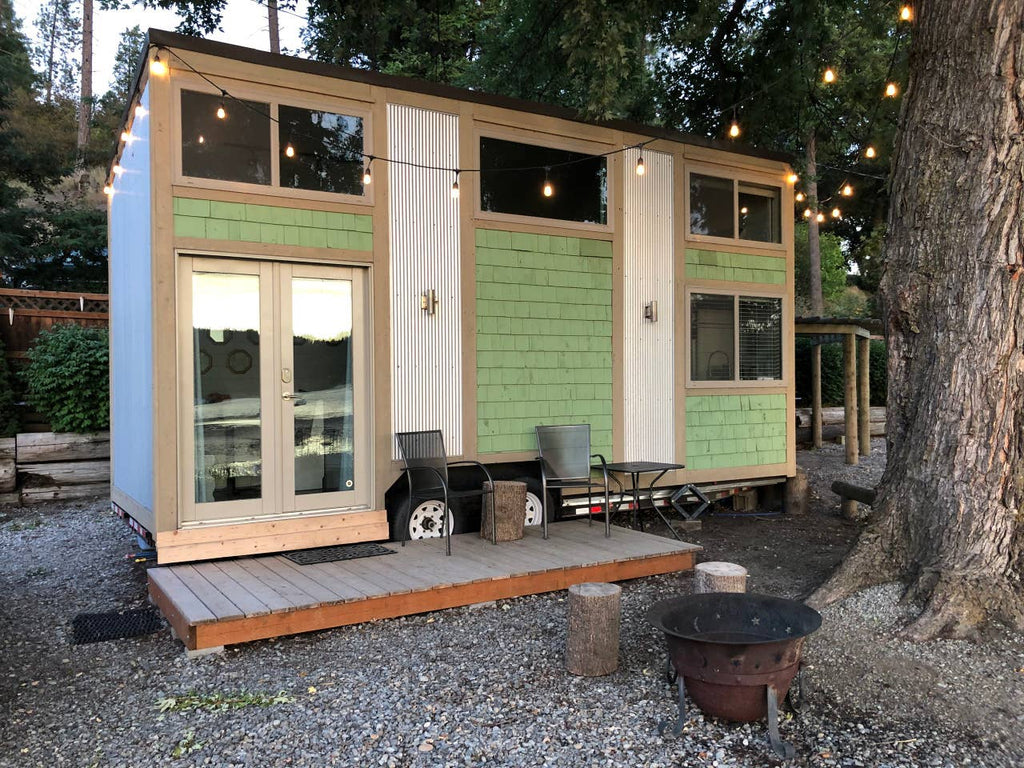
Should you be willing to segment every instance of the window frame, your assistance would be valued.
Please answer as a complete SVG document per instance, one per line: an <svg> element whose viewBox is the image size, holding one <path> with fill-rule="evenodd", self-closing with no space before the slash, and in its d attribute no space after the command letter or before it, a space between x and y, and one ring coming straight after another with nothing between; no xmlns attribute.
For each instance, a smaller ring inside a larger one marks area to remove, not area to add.
<svg viewBox="0 0 1024 768"><path fill-rule="evenodd" d="M787 198L790 188L781 174L767 174L754 171L749 172L735 168L702 163L687 163L684 171L683 186L684 206L682 211L687 241L723 246L741 246L748 248L761 249L786 253L789 247L788 232L782 212L786 210ZM710 176L731 181L733 189L733 237L726 237L707 235L692 232L690 228L691 192L691 174ZM779 231L780 243L739 238L740 223L739 186L743 183L779 189Z"/></svg>
<svg viewBox="0 0 1024 768"><path fill-rule="evenodd" d="M255 88L224 78L225 90L238 99L268 103L270 108L270 157L271 181L268 185L188 176L183 173L181 91L186 90L218 96L219 92L201 80L189 77L179 77L172 83L171 100L172 183L177 186L199 189L208 189L257 195L374 206L375 184L364 188L364 193L359 195L286 187L281 185L280 161L281 147L279 138L278 109L280 105L333 113L361 118L363 128L363 153L373 155L373 113L370 105L352 100L270 88Z"/></svg>
<svg viewBox="0 0 1024 768"><path fill-rule="evenodd" d="M606 156L606 223L602 224L572 221L561 219L486 211L482 208L481 187L478 176L473 181L473 218L478 221L500 222L504 224L589 231L589 232L614 233L614 219L618 196L616 184L620 154ZM480 138L490 138L524 144L530 144L552 149L595 155L603 155L616 149L617 145L584 139L570 138L561 135L513 128L499 125L482 125L477 121L473 131L473 168L481 168Z"/></svg>
<svg viewBox="0 0 1024 768"><path fill-rule="evenodd" d="M686 388L691 389L705 389L786 388L790 383L788 376L789 351L785 339L790 320L788 294L784 291L772 291L767 286L739 287L734 284L731 288L714 287L703 285L690 285L686 287L684 312L685 316L685 364ZM693 375L692 344L692 294L707 294L733 297L733 375L732 379L706 380L694 380ZM779 300L781 307L780 351L781 367L781 378L768 380L745 380L740 378L739 302L740 298Z"/></svg>

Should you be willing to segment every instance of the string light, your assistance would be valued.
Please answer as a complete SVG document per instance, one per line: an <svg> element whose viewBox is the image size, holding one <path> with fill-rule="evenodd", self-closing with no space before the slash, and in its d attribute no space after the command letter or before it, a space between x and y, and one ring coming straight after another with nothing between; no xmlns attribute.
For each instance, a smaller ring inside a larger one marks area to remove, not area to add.
<svg viewBox="0 0 1024 768"><path fill-rule="evenodd" d="M841 189L841 195L844 196L849 197L853 195L854 191L853 187L849 183L845 183Z"/></svg>
<svg viewBox="0 0 1024 768"><path fill-rule="evenodd" d="M816 219L818 223L822 223L825 221L825 217L824 213L819 212L816 217Z"/></svg>
<svg viewBox="0 0 1024 768"><path fill-rule="evenodd" d="M796 201L798 202L802 202L806 199L806 195L802 192L797 192L795 196Z"/></svg>
<svg viewBox="0 0 1024 768"><path fill-rule="evenodd" d="M901 7L899 16L901 20L905 22L909 22L913 20L913 11L910 5L905 5Z"/></svg>
<svg viewBox="0 0 1024 768"><path fill-rule="evenodd" d="M458 199L460 195L459 180L458 182L460 171L455 169L455 179L452 185L451 190L451 195L453 199Z"/></svg>
<svg viewBox="0 0 1024 768"><path fill-rule="evenodd" d="M898 86L894 83L891 82L886 85L885 94L886 97L893 97L897 96L898 92Z"/></svg>
<svg viewBox="0 0 1024 768"><path fill-rule="evenodd" d="M638 176L641 176L645 175L646 169L642 155L643 154L639 154L637 162L635 171Z"/></svg>
<svg viewBox="0 0 1024 768"><path fill-rule="evenodd" d="M227 96L227 92L223 90L221 92L222 97L218 107L216 113L217 118L222 120L226 118L227 114L224 104L224 100Z"/></svg>
<svg viewBox="0 0 1024 768"><path fill-rule="evenodd" d="M155 76L161 76L166 75L168 71L168 67L160 58L158 53L150 63L149 68L150 73Z"/></svg>
<svg viewBox="0 0 1024 768"><path fill-rule="evenodd" d="M113 195L114 191L113 186L108 184L103 187L103 193L109 197Z"/></svg>
<svg viewBox="0 0 1024 768"><path fill-rule="evenodd" d="M796 184L799 180L799 176L794 172L790 172L786 177L786 181L790 184Z"/></svg>
<svg viewBox="0 0 1024 768"><path fill-rule="evenodd" d="M134 113L137 118L142 118L146 116L148 112L142 104L137 104L134 110Z"/></svg>
<svg viewBox="0 0 1024 768"><path fill-rule="evenodd" d="M133 137L128 130L123 130L120 135L121 142L128 143L132 141Z"/></svg>
<svg viewBox="0 0 1024 768"><path fill-rule="evenodd" d="M823 83L830 84L834 82L836 78L835 72L830 68L826 68L823 74Z"/></svg>
<svg viewBox="0 0 1024 768"><path fill-rule="evenodd" d="M745 207L741 207L740 212L742 215L746 215L750 212L749 211L748 207L744 206Z"/></svg>
<svg viewBox="0 0 1024 768"><path fill-rule="evenodd" d="M197 139L198 144L204 144L205 142L205 137L201 134L200 134Z"/></svg>
<svg viewBox="0 0 1024 768"><path fill-rule="evenodd" d="M289 158L295 157L295 150L292 144L289 142L285 149L285 155Z"/></svg>
<svg viewBox="0 0 1024 768"><path fill-rule="evenodd" d="M806 208L803 212L803 217L809 219L811 216L812 212L810 208Z"/></svg>
<svg viewBox="0 0 1024 768"><path fill-rule="evenodd" d="M868 146L865 151L865 156L870 159L875 158L877 153L873 146Z"/></svg>
<svg viewBox="0 0 1024 768"><path fill-rule="evenodd" d="M369 157L363 173L362 182L364 186L368 186L372 183L371 168L372 163L374 159L372 155Z"/></svg>
<svg viewBox="0 0 1024 768"><path fill-rule="evenodd" d="M545 177L543 186L542 190L544 197L551 197L554 193L554 188L548 177L549 171L549 167L545 167Z"/></svg>
<svg viewBox="0 0 1024 768"><path fill-rule="evenodd" d="M113 173L117 176L121 176L124 172L124 168L119 164L115 164L112 168Z"/></svg>

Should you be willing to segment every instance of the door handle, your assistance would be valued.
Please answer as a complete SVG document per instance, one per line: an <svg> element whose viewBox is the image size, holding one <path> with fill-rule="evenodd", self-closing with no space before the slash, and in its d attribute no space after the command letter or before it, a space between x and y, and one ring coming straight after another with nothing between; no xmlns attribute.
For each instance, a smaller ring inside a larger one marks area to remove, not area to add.
<svg viewBox="0 0 1024 768"><path fill-rule="evenodd" d="M297 395L285 391L282 395L282 399L294 401L296 405L302 405L306 404L306 400Z"/></svg>

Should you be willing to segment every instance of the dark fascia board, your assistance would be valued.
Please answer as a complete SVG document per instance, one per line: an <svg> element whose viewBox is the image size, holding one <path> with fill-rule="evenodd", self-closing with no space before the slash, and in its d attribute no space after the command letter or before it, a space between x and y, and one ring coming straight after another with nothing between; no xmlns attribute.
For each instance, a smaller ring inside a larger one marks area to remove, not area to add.
<svg viewBox="0 0 1024 768"><path fill-rule="evenodd" d="M563 107L465 89L404 76L390 75L288 56L158 29L149 29L147 36L147 45L134 83L137 89L142 66L150 47L163 47L230 59L255 65L283 69L460 101L480 104L563 119L716 150L791 164L792 156L786 153L756 149L746 145L729 143L658 127L622 120L594 121L584 120L574 111Z"/></svg>

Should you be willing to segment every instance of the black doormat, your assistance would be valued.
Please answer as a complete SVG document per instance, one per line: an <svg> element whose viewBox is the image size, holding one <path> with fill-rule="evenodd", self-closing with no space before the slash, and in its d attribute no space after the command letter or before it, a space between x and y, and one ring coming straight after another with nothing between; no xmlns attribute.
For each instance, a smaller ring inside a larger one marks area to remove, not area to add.
<svg viewBox="0 0 1024 768"><path fill-rule="evenodd" d="M77 645L145 635L158 631L163 625L160 615L154 608L144 608L118 612L79 614L72 621L72 644Z"/></svg>
<svg viewBox="0 0 1024 768"><path fill-rule="evenodd" d="M355 559L385 555L396 554L392 550L375 543L359 543L315 548L283 553L284 557L299 565L305 565Z"/></svg>

